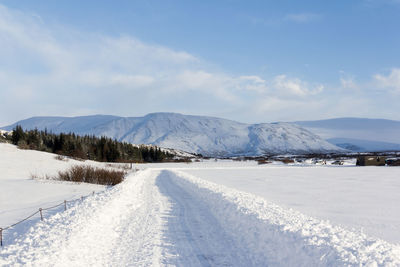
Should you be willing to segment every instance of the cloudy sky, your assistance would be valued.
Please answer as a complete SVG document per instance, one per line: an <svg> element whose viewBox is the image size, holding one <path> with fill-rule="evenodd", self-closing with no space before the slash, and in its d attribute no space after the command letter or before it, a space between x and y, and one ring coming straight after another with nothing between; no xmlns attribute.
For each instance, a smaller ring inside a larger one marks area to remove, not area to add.
<svg viewBox="0 0 400 267"><path fill-rule="evenodd" d="M400 120L400 0L284 1L251 1L229 0L180 1L162 0L158 1L98 0L0 0L0 127L33 116L69 116L99 114L138 116L153 112L174 112L222 117L250 123L261 122L307 120L340 117L368 117Z"/></svg>

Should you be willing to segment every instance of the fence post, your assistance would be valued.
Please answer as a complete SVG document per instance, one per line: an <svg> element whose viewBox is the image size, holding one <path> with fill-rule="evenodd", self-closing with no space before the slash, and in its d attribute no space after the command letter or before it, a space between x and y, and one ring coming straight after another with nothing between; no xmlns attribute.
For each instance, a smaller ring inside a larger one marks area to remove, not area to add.
<svg viewBox="0 0 400 267"><path fill-rule="evenodd" d="M94 196L95 195L95 191L93 191L92 195Z"/></svg>
<svg viewBox="0 0 400 267"><path fill-rule="evenodd" d="M67 208L66 202L68 201L64 200L64 209L66 212Z"/></svg>
<svg viewBox="0 0 400 267"><path fill-rule="evenodd" d="M42 208L39 208L40 215L41 217L42 222L43 221Z"/></svg>
<svg viewBox="0 0 400 267"><path fill-rule="evenodd" d="M0 246L3 246L2 236L2 232L3 230L1 227L0 230Z"/></svg>

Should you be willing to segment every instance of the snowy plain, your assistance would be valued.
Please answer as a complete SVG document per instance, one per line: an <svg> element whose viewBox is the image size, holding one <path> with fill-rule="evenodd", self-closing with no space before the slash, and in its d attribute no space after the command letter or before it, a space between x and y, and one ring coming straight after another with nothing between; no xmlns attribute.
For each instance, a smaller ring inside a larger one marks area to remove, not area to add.
<svg viewBox="0 0 400 267"><path fill-rule="evenodd" d="M269 166L261 167L257 167L213 169L192 169L184 171L200 178L260 196L281 206L294 209L310 216L330 221L335 224L359 231L362 231L369 235L395 243L400 244L400 168L392 167L323 166Z"/></svg>
<svg viewBox="0 0 400 267"><path fill-rule="evenodd" d="M47 216L43 222L38 219L30 223L28 228L15 230L12 234L6 236L7 245L0 249L0 266L32 265L37 266L187 266L400 266L400 247L398 238L399 216L396 206L399 201L399 169L386 167L379 168L343 166L291 166L274 164L258 166L255 162L210 161L186 164L138 164L134 167L141 170L131 173L123 183L111 188L83 184L75 185L54 182L29 180L29 176L34 170L38 175L51 174L74 163L55 160L54 155L38 152L17 150L14 146L0 144L1 160L9 163L0 165L2 173L8 174L0 182L0 187L10 200L7 205L1 202L0 211L7 210L10 203L21 203L12 209L22 209L30 202L50 203L48 195L55 194L52 200L87 193L97 189L98 193L83 200L70 204L67 211L59 210ZM13 190L18 190L18 184L28 187L35 183L34 189L46 196L41 199L40 194L29 194L28 188L25 197L13 196ZM22 155L6 156L13 153L25 155L24 164L14 162ZM64 187L59 189L47 187L55 185ZM0 217L13 217L9 214Z"/></svg>

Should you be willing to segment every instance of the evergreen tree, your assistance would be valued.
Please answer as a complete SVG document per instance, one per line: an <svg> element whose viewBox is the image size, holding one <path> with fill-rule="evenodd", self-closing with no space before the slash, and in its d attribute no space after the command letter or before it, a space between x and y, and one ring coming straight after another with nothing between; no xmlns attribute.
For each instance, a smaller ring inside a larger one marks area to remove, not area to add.
<svg viewBox="0 0 400 267"><path fill-rule="evenodd" d="M17 125L13 131L12 135L12 139L11 139L13 144L16 145L18 145L19 141L23 140L25 138L25 134L21 126L19 125Z"/></svg>
<svg viewBox="0 0 400 267"><path fill-rule="evenodd" d="M160 148L149 146L142 146L138 147L128 143L124 143L105 137L98 138L94 136L86 135L82 137L72 133L66 134L62 133L57 135L44 131L33 130L29 131L24 131L21 126L16 126L11 139L13 144L22 146L24 148L28 148L56 153L67 156L100 161L115 162L160 162L174 156L166 152L162 152Z"/></svg>

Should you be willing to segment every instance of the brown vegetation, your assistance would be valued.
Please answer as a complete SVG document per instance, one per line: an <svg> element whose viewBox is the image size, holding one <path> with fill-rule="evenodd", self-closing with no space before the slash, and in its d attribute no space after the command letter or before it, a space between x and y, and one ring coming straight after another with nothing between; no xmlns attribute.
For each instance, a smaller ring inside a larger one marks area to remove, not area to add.
<svg viewBox="0 0 400 267"><path fill-rule="evenodd" d="M68 161L68 158L65 156L62 155L59 155L55 156L56 161L57 160L64 161Z"/></svg>
<svg viewBox="0 0 400 267"><path fill-rule="evenodd" d="M268 164L272 163L272 162L266 159L259 159L258 161L257 159L258 165Z"/></svg>
<svg viewBox="0 0 400 267"><path fill-rule="evenodd" d="M75 182L81 182L97 184L106 185L115 185L122 182L126 174L126 172L118 170L114 170L101 168L97 168L90 166L72 166L69 170L63 171L59 171L57 179L59 180Z"/></svg>
<svg viewBox="0 0 400 267"><path fill-rule="evenodd" d="M289 158L284 158L286 159L282 159L281 161L286 164L292 163L296 163L295 162L294 160Z"/></svg>

